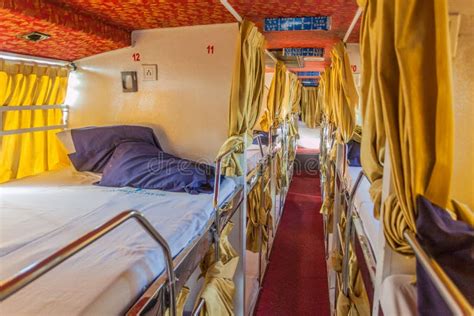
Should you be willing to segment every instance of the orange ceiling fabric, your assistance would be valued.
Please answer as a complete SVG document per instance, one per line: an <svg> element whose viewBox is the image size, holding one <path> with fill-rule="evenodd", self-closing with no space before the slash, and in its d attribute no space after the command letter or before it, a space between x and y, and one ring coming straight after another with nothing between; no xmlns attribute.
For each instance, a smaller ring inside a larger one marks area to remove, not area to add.
<svg viewBox="0 0 474 316"><path fill-rule="evenodd" d="M331 27L329 31L297 31L263 32L267 41L268 48L301 47L320 47L325 48L324 62L305 62L305 67L291 70L298 71L323 71L325 67L330 64L330 52L333 46L343 38L349 27L358 8L357 4L355 0L249 0L229 0L229 2L241 16L257 22L257 24L262 30L263 26L263 18L280 17L323 16L331 16ZM359 34L359 23L357 23L348 41L349 42L358 42Z"/></svg>
<svg viewBox="0 0 474 316"><path fill-rule="evenodd" d="M129 30L148 29L152 28L171 27L235 22L235 19L218 0L109 0L50 0L52 1L66 5L70 7L96 16L107 21L112 21L116 24Z"/></svg>
<svg viewBox="0 0 474 316"><path fill-rule="evenodd" d="M0 4L0 50L25 54L69 60L74 60L130 45L131 30L235 22L234 18L218 0L2 0ZM229 2L241 16L255 22L261 29L264 17L286 17L327 15L331 17L331 29L327 31L306 31L264 32L269 48L300 47L325 47L325 62L305 62L306 67L297 71L320 71L331 62L329 53L335 43L342 39L350 24L357 9L356 0L229 0ZM38 31L51 35L51 38L37 43L31 43L16 36L33 31ZM348 42L358 42L359 25L357 24Z"/></svg>
<svg viewBox="0 0 474 316"><path fill-rule="evenodd" d="M37 56L54 58L72 61L76 59L123 47L130 45L130 32L100 21L88 15L84 15L52 4L43 0L5 0L0 2L0 50ZM34 43L17 37L33 31L37 31L51 35L50 39Z"/></svg>

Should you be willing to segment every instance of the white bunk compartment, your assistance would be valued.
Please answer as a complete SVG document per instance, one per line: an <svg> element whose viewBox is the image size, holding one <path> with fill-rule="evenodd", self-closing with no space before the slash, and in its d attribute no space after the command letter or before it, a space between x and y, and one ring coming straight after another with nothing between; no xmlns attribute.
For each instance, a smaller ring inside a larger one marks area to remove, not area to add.
<svg viewBox="0 0 474 316"><path fill-rule="evenodd" d="M270 165L273 159L275 144L271 143L267 138L268 146L264 145L263 136L265 135L257 133L254 137L258 144L252 144L246 148L247 174L247 192L254 190L258 190L262 191L263 187L256 187L258 180L264 176L265 169ZM262 284L263 276L266 270L269 255L261 250L257 253L247 250L246 251L245 274L246 281L245 286L245 298L246 314L251 315L253 314ZM272 240L269 233L268 249L270 249ZM274 209L272 206L271 214L274 216ZM266 185L272 185L271 179ZM263 193L260 194L263 198Z"/></svg>
<svg viewBox="0 0 474 316"><path fill-rule="evenodd" d="M133 46L75 61L78 70L70 74L66 103L69 107L69 128L129 124L153 127L164 151L183 158L213 163L220 147L227 138L229 101L239 28L237 23L136 31L132 35ZM138 190L127 188L107 188L90 185L97 180L97 176L65 170L61 172L53 172L5 184L2 188L1 280L5 280L23 268L45 257L126 209L142 211L169 243L173 257L182 263L189 251L197 250L199 255L193 252L193 270L202 258L203 250L187 247L199 245L195 241L207 240L207 250L210 243L210 227L216 222L212 194L192 195L151 190ZM130 221L72 257L1 302L1 314L16 314L26 311L37 313L64 314L86 313L105 314L125 312L153 280L167 281L162 274L164 258L161 248L134 222ZM234 214L233 244L241 259L234 278L236 289L234 304L236 314L243 314L245 277L242 263L245 258L245 206L240 208L242 195L231 202L233 211L221 218L220 225L224 224ZM138 91L133 93L123 93L120 71L137 71ZM244 187L243 179L226 179L222 183L219 200ZM143 64L157 64L158 81L142 81ZM213 56L208 56L202 48L207 46L210 36L218 49ZM141 62L134 61L131 56L136 53L141 54ZM178 282L182 286L187 279L183 277Z"/></svg>
<svg viewBox="0 0 474 316"><path fill-rule="evenodd" d="M366 289L369 293L369 299L374 305L375 293L379 293L379 302L385 315L416 315L416 291L413 283L414 275L411 271L413 260L392 254L389 261L385 258L391 250L387 249L383 238L382 223L374 217L373 211L374 205L369 193L370 184L361 167L349 167L344 156L337 165L337 175L339 179L343 179L342 190L346 192L346 196L352 204L347 207L351 209L350 220L351 229L354 234L347 239L348 235L342 236L347 251L347 245L350 239L354 242L356 254ZM385 275L379 284L377 280L377 269L383 261L386 261L384 269ZM345 153L339 145L337 154ZM343 275L344 268L347 264L347 257L343 264ZM347 210L340 210L348 215ZM353 194L352 201L349 197Z"/></svg>

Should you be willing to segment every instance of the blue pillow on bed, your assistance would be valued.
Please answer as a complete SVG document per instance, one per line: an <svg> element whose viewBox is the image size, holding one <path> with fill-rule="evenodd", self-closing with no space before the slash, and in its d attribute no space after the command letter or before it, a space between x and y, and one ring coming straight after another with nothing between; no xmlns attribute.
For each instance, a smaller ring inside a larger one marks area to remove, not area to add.
<svg viewBox="0 0 474 316"><path fill-rule="evenodd" d="M262 145L268 146L269 144L269 134L268 132L260 131L255 131L253 137L254 137L253 142L253 144L257 144L258 146L258 138L260 138ZM276 139L276 135L272 135L272 140L274 143Z"/></svg>
<svg viewBox="0 0 474 316"><path fill-rule="evenodd" d="M121 125L117 126L89 127L71 130L71 135L75 150L75 152L68 155L76 170L81 171L102 172L108 161L113 154L116 146L125 140L133 140L150 144L161 150L160 145L152 129L147 127L126 125Z"/></svg>
<svg viewBox="0 0 474 316"><path fill-rule="evenodd" d="M112 156L103 170L103 176L101 180L98 184L102 186L119 187L127 186L136 188L149 189L158 189L166 191L179 192L186 192L192 194L205 193L209 193L213 192L214 171L213 167L206 165L179 158L164 152L156 146L145 142L125 141L117 145L117 146Z"/></svg>
<svg viewBox="0 0 474 316"><path fill-rule="evenodd" d="M360 143L357 142L353 140L352 140L347 143L347 157L348 165L350 166L357 167L361 167L360 154Z"/></svg>

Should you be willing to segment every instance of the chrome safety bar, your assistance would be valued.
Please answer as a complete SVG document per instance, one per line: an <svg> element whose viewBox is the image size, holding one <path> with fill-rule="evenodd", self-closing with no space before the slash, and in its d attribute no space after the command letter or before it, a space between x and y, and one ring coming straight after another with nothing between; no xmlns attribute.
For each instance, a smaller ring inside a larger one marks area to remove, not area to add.
<svg viewBox="0 0 474 316"><path fill-rule="evenodd" d="M474 315L474 308L465 297L451 279L428 252L424 249L417 239L414 233L408 230L404 230L404 236L410 246L413 250L418 261L428 274L431 280L451 310L454 315L462 315L469 316Z"/></svg>
<svg viewBox="0 0 474 316"><path fill-rule="evenodd" d="M349 279L349 261L350 241L352 234L353 230L352 219L353 203L355 195L358 189L365 172L361 170L358 175L350 193L348 210L346 218L346 224L345 233L344 240L345 238L344 251L345 255L343 258L342 274L343 284L343 292L346 296L348 295Z"/></svg>
<svg viewBox="0 0 474 316"><path fill-rule="evenodd" d="M192 316L199 316L201 311L203 308L205 304L205 300L202 298L201 297L197 306L196 306L192 312Z"/></svg>
<svg viewBox="0 0 474 316"><path fill-rule="evenodd" d="M26 111L51 110L52 109L61 109L63 113L63 120L62 124L55 125L49 126L42 126L26 128L22 128L9 130L0 130L0 136L14 135L19 134L41 131L53 130L66 128L68 125L68 113L69 109L68 105L34 105L30 106L0 106L0 129L3 124L3 113L8 112L19 111L17 112Z"/></svg>
<svg viewBox="0 0 474 316"><path fill-rule="evenodd" d="M166 241L161 235L146 218L142 213L134 210L128 210L117 215L102 225L89 232L42 260L26 267L9 279L0 283L0 301L2 301L54 268L69 258L82 250L120 226L132 218L138 221L147 232L161 247L165 256L166 262L166 269L169 286L169 308L171 316L176 316L176 299L175 286L176 280L171 251Z"/></svg>
<svg viewBox="0 0 474 316"><path fill-rule="evenodd" d="M215 212L215 226L216 232L214 235L215 251L216 261L219 261L220 257L219 242L220 230L219 215L220 217L219 210L219 195L220 187L221 169L222 159L223 159L236 151L237 148L233 147L227 150L221 154L217 156L215 163L215 170L214 189L213 204L213 208Z"/></svg>

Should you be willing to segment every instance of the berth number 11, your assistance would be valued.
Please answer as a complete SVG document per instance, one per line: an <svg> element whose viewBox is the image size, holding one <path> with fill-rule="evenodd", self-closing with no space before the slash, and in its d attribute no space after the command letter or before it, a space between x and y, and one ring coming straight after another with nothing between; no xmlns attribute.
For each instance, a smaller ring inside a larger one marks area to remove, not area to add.
<svg viewBox="0 0 474 316"><path fill-rule="evenodd" d="M214 47L213 45L209 45L208 44L207 49L208 54L214 54Z"/></svg>

